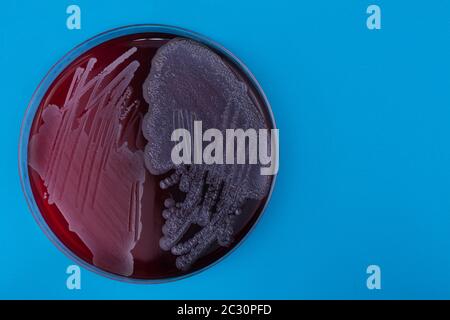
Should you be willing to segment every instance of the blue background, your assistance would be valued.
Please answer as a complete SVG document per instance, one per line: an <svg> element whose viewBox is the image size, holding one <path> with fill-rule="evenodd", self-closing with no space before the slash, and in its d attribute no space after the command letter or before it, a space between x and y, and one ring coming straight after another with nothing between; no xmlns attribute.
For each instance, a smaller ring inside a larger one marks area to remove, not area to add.
<svg viewBox="0 0 450 320"><path fill-rule="evenodd" d="M1 117L0 133L2 144L0 163L2 182L0 186L0 298L84 298L171 299L224 298L275 299L350 298L365 299L396 298L450 298L450 2L446 1L283 1L204 0L200 1L171 0L167 1L47 1L3 1L0 12L0 89ZM82 290L66 290L66 267L72 263L44 235L30 214L21 190L17 166L17 151L21 121L33 91L52 64L77 44L100 32L116 27L135 23L162 23L185 27L216 40L242 59L260 82L271 103L280 132L280 172L269 207L251 235L235 252L214 267L184 280L159 285L138 285L109 280L86 270L82 270ZM382 8L382 30L370 32L366 27L366 7L374 2ZM71 31L66 28L66 7L74 2L82 9L82 29ZM380 265L382 272L382 290L368 290L366 286L366 267L371 264Z"/></svg>

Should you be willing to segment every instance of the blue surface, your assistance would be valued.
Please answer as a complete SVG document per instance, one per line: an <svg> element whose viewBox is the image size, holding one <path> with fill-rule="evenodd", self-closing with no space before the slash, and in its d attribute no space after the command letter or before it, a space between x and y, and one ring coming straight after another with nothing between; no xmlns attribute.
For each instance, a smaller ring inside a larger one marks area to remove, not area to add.
<svg viewBox="0 0 450 320"><path fill-rule="evenodd" d="M2 142L0 199L3 207L0 217L0 298L91 298L160 299L235 298L274 299L347 298L368 299L391 298L450 298L450 2L434 0L427 3L412 1L245 1L240 0L200 1L73 1L82 9L82 30L70 31L65 27L67 1L4 1L1 12L0 27L1 112L3 121L0 127ZM83 270L81 290L67 291L65 269L71 262L47 239L30 214L21 190L17 166L17 151L21 120L33 91L52 64L77 44L100 32L116 27L136 23L161 23L179 26L201 33L219 42L244 61L260 82L271 103L280 132L280 172L270 205L254 231L239 248L219 264L191 278L159 285L140 285L117 282ZM382 11L382 30L370 32L366 27L366 7L372 3L380 4ZM366 285L366 266L376 264L382 268L382 290L367 290Z"/></svg>

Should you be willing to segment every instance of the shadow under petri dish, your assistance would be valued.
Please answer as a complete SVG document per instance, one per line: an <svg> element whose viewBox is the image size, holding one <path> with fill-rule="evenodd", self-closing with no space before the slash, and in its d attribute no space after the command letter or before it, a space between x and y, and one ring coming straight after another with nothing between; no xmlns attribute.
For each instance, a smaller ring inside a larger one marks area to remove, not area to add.
<svg viewBox="0 0 450 320"><path fill-rule="evenodd" d="M231 210L239 210L240 215L233 215L233 220L227 220L232 229L229 241L206 241L205 245L197 246L196 253L180 262L181 253L174 254L175 242L167 249L160 243L168 229L166 222L184 224L185 230L179 232L177 242L189 241L205 228L203 224L188 223L180 217L170 220L167 215L171 212L194 209L181 206L187 202L189 192L180 188L176 182L163 186L174 179L175 169L171 168L165 172L152 173L146 165L146 146L161 140L166 124L155 125L143 136L144 119L165 108L164 103L153 109L150 95L158 94L158 90L152 90L148 81L153 59L162 47L174 41L177 35L168 33L143 32L116 37L94 46L77 57L55 78L43 96L34 115L28 140L28 172L31 191L41 216L51 231L69 252L90 265L98 272L113 277L159 281L179 278L204 268L217 261L237 245L253 226L262 212L269 195L267 189L257 197L241 199L237 209L230 205ZM242 68L219 50L208 47L242 85L262 121L263 128L274 128L269 108L261 94ZM195 88L198 96L214 96L214 85L204 87L200 85ZM202 181L197 201L206 202L208 183ZM191 178L190 184L195 185L193 167L184 167L184 175ZM173 94L174 101L183 96L177 93L177 88L168 87L164 94ZM209 208L216 215L223 203L217 201ZM185 105L198 103L197 98L177 103ZM153 73L154 80L168 75ZM272 186L274 177L269 177L268 184ZM203 175L197 175L201 179L208 179ZM175 69L173 77L179 76ZM213 228L211 232L224 229ZM185 64L182 59L181 70Z"/></svg>

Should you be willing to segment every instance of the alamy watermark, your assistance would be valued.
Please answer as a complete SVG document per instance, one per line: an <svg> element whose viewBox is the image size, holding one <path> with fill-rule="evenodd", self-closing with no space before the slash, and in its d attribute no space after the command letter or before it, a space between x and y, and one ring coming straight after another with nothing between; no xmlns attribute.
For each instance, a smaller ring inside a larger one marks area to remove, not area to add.
<svg viewBox="0 0 450 320"><path fill-rule="evenodd" d="M171 154L171 160L175 165L186 164L258 164L261 166L260 171L260 175L273 175L277 174L279 167L279 129L261 129L257 130L250 128L245 130L241 129L226 129L224 136L221 130L213 128L208 129L203 133L202 121L194 121L193 132L193 137L188 129L180 128L176 129L172 132L171 141L178 142L173 148ZM204 142L208 143L203 149Z"/></svg>

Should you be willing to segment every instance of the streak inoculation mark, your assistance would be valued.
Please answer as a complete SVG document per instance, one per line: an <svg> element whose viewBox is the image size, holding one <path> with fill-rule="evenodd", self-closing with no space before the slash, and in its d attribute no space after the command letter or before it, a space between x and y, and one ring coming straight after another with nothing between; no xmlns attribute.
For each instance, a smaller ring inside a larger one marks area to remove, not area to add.
<svg viewBox="0 0 450 320"><path fill-rule="evenodd" d="M149 105L149 110L143 121L143 133L148 141L144 154L146 167L153 174L161 174L172 171L171 175L160 183L161 189L177 188L186 195L183 201L176 203L171 197L166 200L163 216L166 220L162 230L163 235L160 241L161 249L170 251L176 257L176 267L181 270L187 270L215 243L221 246L230 246L234 237L235 216L240 214L246 201L250 199L260 200L267 196L273 178L260 174L259 164L211 164L174 165L170 155L175 143L170 143L173 130L183 127L193 135L193 121L198 120L202 122L204 129L216 128L224 133L227 128L256 129L268 129L263 115L250 95L248 86L241 81L220 56L206 46L190 39L174 38L160 48L153 59L149 74L144 84L144 97ZM199 227L199 231L187 239L192 226Z"/></svg>
<svg viewBox="0 0 450 320"><path fill-rule="evenodd" d="M75 232L92 253L94 265L114 273L127 276L133 273L133 258L131 252L140 236L141 226L141 201L145 179L145 169L142 150L132 147L133 142L122 137L128 126L133 126L140 123L139 101L131 101L132 91L130 84L139 66L138 61L129 59L138 50L133 47L125 52L98 74L92 76L96 58L90 58L83 67L78 67L75 71L63 105L59 106L51 104L45 107L42 114L43 123L39 127L38 133L30 138L29 151L38 156L31 158L29 165L38 173L47 189L49 204L56 205L68 223L70 231Z"/></svg>

